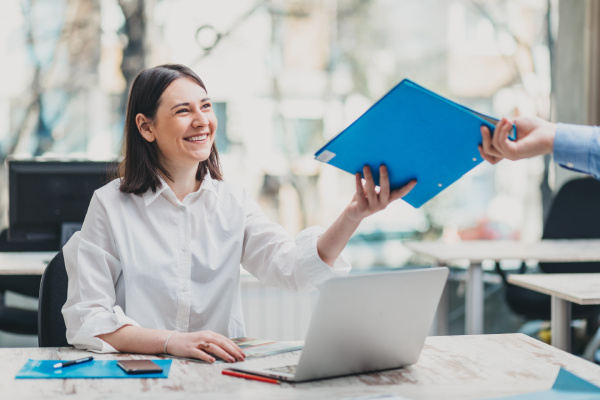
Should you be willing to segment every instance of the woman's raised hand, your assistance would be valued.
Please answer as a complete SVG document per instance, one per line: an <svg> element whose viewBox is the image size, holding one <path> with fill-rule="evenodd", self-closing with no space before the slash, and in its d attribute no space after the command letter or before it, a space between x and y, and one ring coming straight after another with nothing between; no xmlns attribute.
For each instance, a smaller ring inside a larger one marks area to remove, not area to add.
<svg viewBox="0 0 600 400"><path fill-rule="evenodd" d="M366 217L384 209L392 202L405 196L413 189L416 184L416 180L412 180L404 186L395 190L390 191L390 186L388 172L385 165L381 165L379 169L380 179L379 189L375 184L370 168L366 165L363 169L363 173L365 178L364 183L359 172L356 175L356 193L349 207L349 212L351 217L359 221Z"/></svg>
<svg viewBox="0 0 600 400"><path fill-rule="evenodd" d="M364 185L360 173L356 173L356 191L350 203L342 213L317 241L317 249L320 259L332 267L337 259L362 220L366 217L384 209L392 202L408 194L416 184L416 180L411 181L401 188L390 191L389 178L387 168L381 164L380 169L380 187L376 186L369 166L363 168L365 179Z"/></svg>

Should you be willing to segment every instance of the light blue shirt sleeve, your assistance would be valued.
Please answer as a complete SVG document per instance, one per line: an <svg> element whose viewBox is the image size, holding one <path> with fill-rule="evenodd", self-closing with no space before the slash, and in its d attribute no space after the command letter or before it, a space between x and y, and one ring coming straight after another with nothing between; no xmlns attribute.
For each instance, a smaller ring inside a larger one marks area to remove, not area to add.
<svg viewBox="0 0 600 400"><path fill-rule="evenodd" d="M553 149L554 161L565 168L593 175L593 176L600 180L600 127L565 124L559 123L557 126Z"/></svg>

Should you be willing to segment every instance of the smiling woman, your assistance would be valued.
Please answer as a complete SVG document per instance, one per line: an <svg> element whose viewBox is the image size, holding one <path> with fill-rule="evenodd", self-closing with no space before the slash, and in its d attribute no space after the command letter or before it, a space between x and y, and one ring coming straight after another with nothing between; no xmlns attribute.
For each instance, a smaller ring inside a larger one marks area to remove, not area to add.
<svg viewBox="0 0 600 400"><path fill-rule="evenodd" d="M217 121L203 81L190 69L181 65L165 65L142 71L133 83L127 108L125 136L125 157L121 167L121 191L128 193L141 194L149 189L155 191L160 184L159 173L175 183L171 174L180 171L179 162L187 161L193 164L196 171L196 181L201 182L207 170L215 180L222 180L222 173L217 149L214 143ZM184 150L182 140L189 140L202 134L208 134L208 141L200 143L199 149L202 154L193 155L192 148L187 152L180 153L176 150ZM182 155L186 160L177 160Z"/></svg>
<svg viewBox="0 0 600 400"><path fill-rule="evenodd" d="M139 112L135 117L136 124L140 133L147 142L156 144L158 148L159 164L163 166L172 182L191 182L185 176L175 177L174 174L180 174L190 170L194 172L200 169L200 164L209 158L212 152L217 125L216 117L210 100L207 96L205 89L194 80L189 78L182 78L174 81L163 93L154 119L150 119ZM185 188L176 191L177 197L181 200L180 194L185 193ZM199 185L200 181L193 179Z"/></svg>
<svg viewBox="0 0 600 400"><path fill-rule="evenodd" d="M414 181L399 190L390 191L386 167L380 167L381 188L376 188L370 170L364 169L365 183L356 175L356 194L336 221L325 231L318 227L307 228L292 239L280 226L269 221L256 203L245 190L223 181L215 140L217 120L204 84L193 71L182 65L163 65L141 72L132 85L127 111L125 133L125 157L121 166L121 177L96 191L88 209L82 229L73 236L63 249L69 280L68 298L63 308L68 341L77 347L102 352L165 353L212 362L218 357L230 362L244 360L244 352L229 338L244 337L245 331L240 298L240 264L262 282L295 292L312 290L329 278L347 274L351 266L339 255L362 220L408 193L416 185Z"/></svg>

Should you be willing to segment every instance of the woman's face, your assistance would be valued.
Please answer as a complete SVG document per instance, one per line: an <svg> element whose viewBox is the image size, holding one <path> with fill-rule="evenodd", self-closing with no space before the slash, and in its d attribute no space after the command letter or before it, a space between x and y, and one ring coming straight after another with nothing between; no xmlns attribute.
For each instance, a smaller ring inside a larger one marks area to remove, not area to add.
<svg viewBox="0 0 600 400"><path fill-rule="evenodd" d="M206 92L197 82L190 78L179 78L172 82L166 89L161 96L155 119L149 125L150 137L143 133L144 137L149 141L156 140L161 164L170 172L184 168L197 168L199 162L206 160L210 155L217 127L217 121L211 101Z"/></svg>

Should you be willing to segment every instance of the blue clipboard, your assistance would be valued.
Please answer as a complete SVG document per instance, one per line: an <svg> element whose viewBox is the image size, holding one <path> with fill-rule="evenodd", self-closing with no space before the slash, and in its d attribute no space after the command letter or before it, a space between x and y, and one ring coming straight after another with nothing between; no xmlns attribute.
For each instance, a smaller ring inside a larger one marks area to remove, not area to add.
<svg viewBox="0 0 600 400"><path fill-rule="evenodd" d="M160 373L138 374L126 374L117 364L117 360L96 360L67 367L55 369L54 364L65 360L32 360L30 359L21 369L16 375L16 379L55 379L96 378L167 378L169 374L172 361L171 359L163 360L152 360L164 370Z"/></svg>
<svg viewBox="0 0 600 400"><path fill-rule="evenodd" d="M472 110L424 88L406 78L390 91L347 128L315 153L315 158L352 174L361 173L364 165L370 166L376 184L379 184L379 165L384 164L388 167L391 189L399 188L413 179L417 179L417 186L403 199L417 209L483 161L477 147L481 142L480 126L485 125L493 132L498 120ZM517 137L514 127L511 139Z"/></svg>

